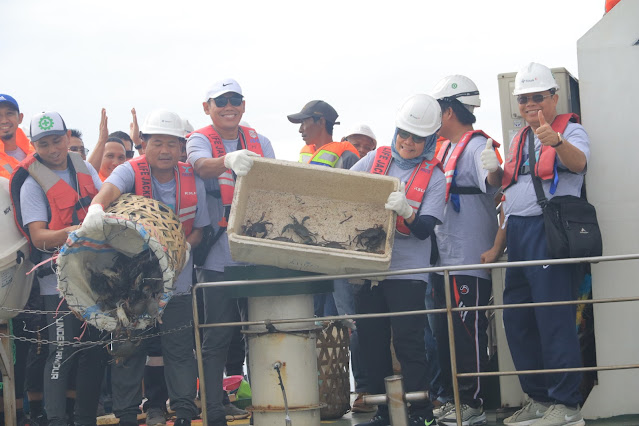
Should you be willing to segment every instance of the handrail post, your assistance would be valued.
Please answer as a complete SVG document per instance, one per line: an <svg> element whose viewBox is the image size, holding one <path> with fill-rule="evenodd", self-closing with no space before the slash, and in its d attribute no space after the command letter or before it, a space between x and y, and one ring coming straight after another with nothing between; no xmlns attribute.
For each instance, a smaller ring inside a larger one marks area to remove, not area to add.
<svg viewBox="0 0 639 426"><path fill-rule="evenodd" d="M407 426L408 422L407 409L406 405L402 379L402 375L394 375L385 378L385 384L387 401L390 421L393 426Z"/></svg>
<svg viewBox="0 0 639 426"><path fill-rule="evenodd" d="M444 276L446 307L447 312L446 312L448 328L449 344L451 367L451 372L456 416L457 426L462 426L461 415L461 405L459 395L459 387L457 375L457 370L456 349L454 335L454 331L452 305L450 286L450 275L449 270L444 270Z"/></svg>
<svg viewBox="0 0 639 426"><path fill-rule="evenodd" d="M197 301L197 287L193 287L193 292L192 303L195 344L197 364L198 368L199 386L200 398L202 413L202 424L207 425L207 419L206 396L205 390L204 369L202 355L202 349L200 333L199 313Z"/></svg>

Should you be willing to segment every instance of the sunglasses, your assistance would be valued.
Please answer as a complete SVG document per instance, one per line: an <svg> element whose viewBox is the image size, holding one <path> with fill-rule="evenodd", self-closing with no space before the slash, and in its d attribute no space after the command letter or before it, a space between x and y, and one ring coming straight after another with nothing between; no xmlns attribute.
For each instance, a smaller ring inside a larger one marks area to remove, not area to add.
<svg viewBox="0 0 639 426"><path fill-rule="evenodd" d="M216 106L221 108L226 106L230 102L232 106L233 106L237 107L241 105L243 100L243 96L239 95L233 95L235 96L228 97L220 96L216 98L214 98L214 101Z"/></svg>
<svg viewBox="0 0 639 426"><path fill-rule="evenodd" d="M136 152L132 150L130 151L129 150L125 151L126 153L126 158L131 159L134 157L135 153Z"/></svg>
<svg viewBox="0 0 639 426"><path fill-rule="evenodd" d="M517 99L518 103L522 105L527 104L530 98L534 103L540 103L544 101L544 99L553 96L552 94L546 95L536 94L531 96L523 95L518 96Z"/></svg>
<svg viewBox="0 0 639 426"><path fill-rule="evenodd" d="M397 129L397 133L399 137L405 140L412 136L413 143L419 144L423 143L426 141L426 137L417 136L411 133L401 129Z"/></svg>
<svg viewBox="0 0 639 426"><path fill-rule="evenodd" d="M73 147L69 147L69 151L72 151L78 153L84 153L85 156L89 151L89 149L83 147L77 146L71 146Z"/></svg>

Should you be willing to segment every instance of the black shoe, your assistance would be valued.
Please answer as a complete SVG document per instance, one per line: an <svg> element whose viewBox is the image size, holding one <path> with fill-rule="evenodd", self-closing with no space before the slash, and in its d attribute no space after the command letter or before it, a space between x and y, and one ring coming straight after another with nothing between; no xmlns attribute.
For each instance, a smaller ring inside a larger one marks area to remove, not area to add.
<svg viewBox="0 0 639 426"><path fill-rule="evenodd" d="M377 414L371 418L368 422L360 423L354 426L390 426L390 420L388 416L386 416L379 414Z"/></svg>
<svg viewBox="0 0 639 426"><path fill-rule="evenodd" d="M424 417L416 415L411 415L410 417L409 415L409 420L408 425L411 426L434 426L438 424L435 418L431 416L431 420L428 420Z"/></svg>
<svg viewBox="0 0 639 426"><path fill-rule="evenodd" d="M208 426L228 426L226 420L226 418L220 418L222 419L208 420L207 425Z"/></svg>
<svg viewBox="0 0 639 426"><path fill-rule="evenodd" d="M191 420L190 420L183 418L179 418L174 422L174 426L191 426Z"/></svg>

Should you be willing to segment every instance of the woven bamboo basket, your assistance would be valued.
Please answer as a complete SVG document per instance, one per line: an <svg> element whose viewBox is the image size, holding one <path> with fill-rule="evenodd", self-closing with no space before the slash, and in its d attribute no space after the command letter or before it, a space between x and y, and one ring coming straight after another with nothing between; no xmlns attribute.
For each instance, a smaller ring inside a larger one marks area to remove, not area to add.
<svg viewBox="0 0 639 426"><path fill-rule="evenodd" d="M174 290L174 283L185 264L186 242L184 232L178 218L168 206L156 200L132 194L124 194L106 210L102 230L86 230L80 229L70 234L66 244L62 247L57 261L58 287L71 309L80 317L98 329L112 331L117 328L134 329L145 329L160 317ZM89 269L100 271L113 266L115 255L119 253L132 257L148 249L153 253L162 272L163 293L158 296L158 312L142 314L134 318L124 319L113 310L103 311L97 303L98 298L90 286L91 274Z"/></svg>
<svg viewBox="0 0 639 426"><path fill-rule="evenodd" d="M329 323L317 336L317 362L318 368L320 403L326 404L320 411L321 420L339 419L350 410L350 385L349 354L350 337L348 328L338 321Z"/></svg>

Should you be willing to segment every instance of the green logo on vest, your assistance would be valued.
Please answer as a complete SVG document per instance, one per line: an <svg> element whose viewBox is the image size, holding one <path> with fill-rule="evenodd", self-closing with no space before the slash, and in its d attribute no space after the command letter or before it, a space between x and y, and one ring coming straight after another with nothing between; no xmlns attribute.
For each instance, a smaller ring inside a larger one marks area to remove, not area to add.
<svg viewBox="0 0 639 426"><path fill-rule="evenodd" d="M457 83L452 83L451 87L454 89L456 89L458 87Z"/></svg>
<svg viewBox="0 0 639 426"><path fill-rule="evenodd" d="M49 117L47 116L43 116L39 121L38 125L41 130L48 130L52 128L54 124L53 120Z"/></svg>

